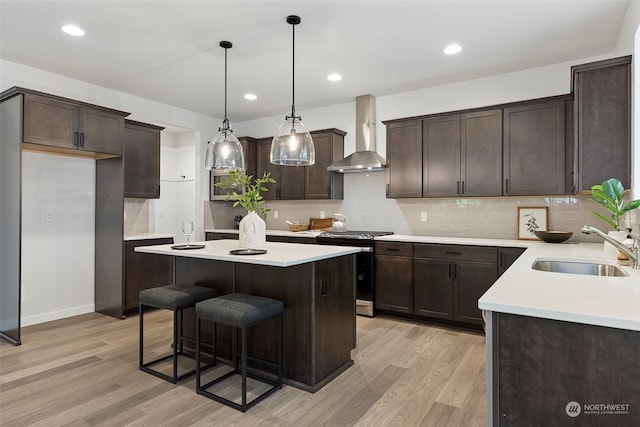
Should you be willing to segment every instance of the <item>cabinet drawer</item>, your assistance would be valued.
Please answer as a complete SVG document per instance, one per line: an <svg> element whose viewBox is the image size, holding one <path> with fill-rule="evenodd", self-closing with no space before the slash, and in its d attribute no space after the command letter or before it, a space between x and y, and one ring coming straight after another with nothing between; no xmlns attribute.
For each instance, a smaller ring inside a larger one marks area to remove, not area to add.
<svg viewBox="0 0 640 427"><path fill-rule="evenodd" d="M419 258L425 258L474 261L485 262L497 262L497 247L450 245L425 244L414 244L414 257Z"/></svg>
<svg viewBox="0 0 640 427"><path fill-rule="evenodd" d="M375 242L375 251L376 255L385 255L406 256L410 257L413 256L413 243L389 242Z"/></svg>

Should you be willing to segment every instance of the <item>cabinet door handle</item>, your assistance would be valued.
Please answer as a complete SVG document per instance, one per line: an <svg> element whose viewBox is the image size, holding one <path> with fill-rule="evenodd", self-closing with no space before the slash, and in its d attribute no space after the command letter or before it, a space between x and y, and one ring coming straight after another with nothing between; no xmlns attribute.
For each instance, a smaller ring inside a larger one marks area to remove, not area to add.
<svg viewBox="0 0 640 427"><path fill-rule="evenodd" d="M450 262L448 265L448 277L451 278L452 278L452 265Z"/></svg>
<svg viewBox="0 0 640 427"><path fill-rule="evenodd" d="M398 252L401 250L398 248L387 248L386 250L390 252Z"/></svg>
<svg viewBox="0 0 640 427"><path fill-rule="evenodd" d="M500 267L504 267L504 254L505 253L501 252L499 254L499 265Z"/></svg>
<svg viewBox="0 0 640 427"><path fill-rule="evenodd" d="M456 194L459 195L461 194L460 187L460 181L457 181L456 184Z"/></svg>
<svg viewBox="0 0 640 427"><path fill-rule="evenodd" d="M505 189L505 193L507 193L508 195L509 191L509 179L506 179Z"/></svg>
<svg viewBox="0 0 640 427"><path fill-rule="evenodd" d="M464 179L461 183L461 193L459 194L463 195L465 192L465 182Z"/></svg>
<svg viewBox="0 0 640 427"><path fill-rule="evenodd" d="M454 279L457 279L458 273L458 267L456 263L454 266Z"/></svg>
<svg viewBox="0 0 640 427"><path fill-rule="evenodd" d="M386 184L386 196L389 196L389 184Z"/></svg>
<svg viewBox="0 0 640 427"><path fill-rule="evenodd" d="M77 147L79 146L79 134L78 132L74 132L73 139L73 145Z"/></svg>
<svg viewBox="0 0 640 427"><path fill-rule="evenodd" d="M457 251L445 251L445 254L450 255L461 255L461 252Z"/></svg>
<svg viewBox="0 0 640 427"><path fill-rule="evenodd" d="M80 144L79 142L80 147L84 147L85 143L84 145L84 133L80 133L79 136L80 134Z"/></svg>
<svg viewBox="0 0 640 427"><path fill-rule="evenodd" d="M573 193L575 192L576 183L575 182L575 173L573 170L570 174L570 192Z"/></svg>

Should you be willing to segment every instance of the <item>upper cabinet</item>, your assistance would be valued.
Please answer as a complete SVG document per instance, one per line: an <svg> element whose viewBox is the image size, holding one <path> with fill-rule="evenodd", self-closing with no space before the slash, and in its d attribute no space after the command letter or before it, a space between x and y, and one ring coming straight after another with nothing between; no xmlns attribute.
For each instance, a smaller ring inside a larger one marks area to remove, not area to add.
<svg viewBox="0 0 640 427"><path fill-rule="evenodd" d="M564 100L547 102L534 102L519 106L504 109L503 130L503 141L504 195L553 195L565 193L565 104Z"/></svg>
<svg viewBox="0 0 640 427"><path fill-rule="evenodd" d="M24 91L24 121L23 142L26 148L31 148L68 154L85 155L97 154L103 157L123 155L124 118L128 113L77 102L57 97L30 91ZM15 91L22 92L19 88Z"/></svg>
<svg viewBox="0 0 640 427"><path fill-rule="evenodd" d="M239 137L238 139L240 142L243 149L245 164L245 174L256 177L256 169L257 147L258 140L250 137ZM227 196L227 192L233 189L218 187L214 185L222 180L229 175L223 172L210 171L210 200L224 200Z"/></svg>
<svg viewBox="0 0 640 427"><path fill-rule="evenodd" d="M578 177L573 184L574 192L589 191L592 185L600 184L610 178L618 178L626 189L631 187L631 145L630 141L631 85L631 55L572 67L572 85L574 93L574 177Z"/></svg>
<svg viewBox="0 0 640 427"><path fill-rule="evenodd" d="M124 167L125 171L124 186L124 197L152 199L160 197L160 132L165 128L129 120L125 120L124 131Z"/></svg>
<svg viewBox="0 0 640 427"><path fill-rule="evenodd" d="M328 172L327 167L340 160L344 157L344 138L346 132L336 129L328 129L312 132L316 155L315 164L306 168L305 173L305 199L343 199L343 186L344 174L335 172Z"/></svg>
<svg viewBox="0 0 640 427"><path fill-rule="evenodd" d="M386 158L388 166L387 173L387 197L393 198L416 197L422 197L422 120L404 120L387 123L387 143Z"/></svg>
<svg viewBox="0 0 640 427"><path fill-rule="evenodd" d="M258 140L257 157L257 176L261 176L266 172L271 172L271 176L276 180L275 184L266 185L268 191L264 193L264 198L268 200L328 199L343 199L343 174L327 171L327 167L344 156L344 138L346 132L336 129L325 129L311 132L316 154L316 163L311 166L278 166L270 163L270 156L271 138L265 138Z"/></svg>
<svg viewBox="0 0 640 427"><path fill-rule="evenodd" d="M458 114L454 114L425 119L423 123L423 197L482 196L502 196L501 182L502 178L502 111L498 109Z"/></svg>

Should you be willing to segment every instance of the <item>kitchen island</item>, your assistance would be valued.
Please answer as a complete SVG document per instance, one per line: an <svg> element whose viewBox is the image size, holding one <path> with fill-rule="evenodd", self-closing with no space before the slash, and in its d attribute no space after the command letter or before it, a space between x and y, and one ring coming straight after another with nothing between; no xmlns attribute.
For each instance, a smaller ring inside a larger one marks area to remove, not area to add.
<svg viewBox="0 0 640 427"><path fill-rule="evenodd" d="M532 266L537 260L554 260L611 264L615 265L617 261L605 259L602 244L583 243L555 244L533 243L478 301L486 317L488 425L521 425L540 426L577 424L582 426L627 425L640 425L640 271L620 266L627 275L622 277L605 277L534 270Z"/></svg>
<svg viewBox="0 0 640 427"><path fill-rule="evenodd" d="M286 384L311 392L317 391L353 364L350 351L355 347L355 255L361 248L266 242L267 254L245 256L229 254L231 250L238 249L238 240L217 240L197 243L205 245L203 249L177 250L168 245L136 247L136 251L175 257L175 283L205 286L217 289L219 295L237 292L278 299L284 302L284 380ZM277 350L274 346L276 326L275 318L251 328L249 336L249 356L276 362ZM218 328L217 342L220 356L230 361L231 329L220 324ZM185 313L185 335L194 339L195 331L192 310ZM211 343L212 331L210 322L203 322L202 340Z"/></svg>

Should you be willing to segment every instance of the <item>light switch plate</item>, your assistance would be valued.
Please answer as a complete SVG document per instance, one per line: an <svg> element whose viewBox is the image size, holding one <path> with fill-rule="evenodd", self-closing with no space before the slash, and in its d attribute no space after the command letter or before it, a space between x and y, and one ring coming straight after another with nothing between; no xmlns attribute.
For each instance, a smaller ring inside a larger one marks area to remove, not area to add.
<svg viewBox="0 0 640 427"><path fill-rule="evenodd" d="M49 210L45 210L45 219L44 217L45 222L52 222L54 221L54 217L53 212Z"/></svg>
<svg viewBox="0 0 640 427"><path fill-rule="evenodd" d="M427 217L427 212L421 212L421 214L420 218L421 222L427 222L428 216Z"/></svg>

